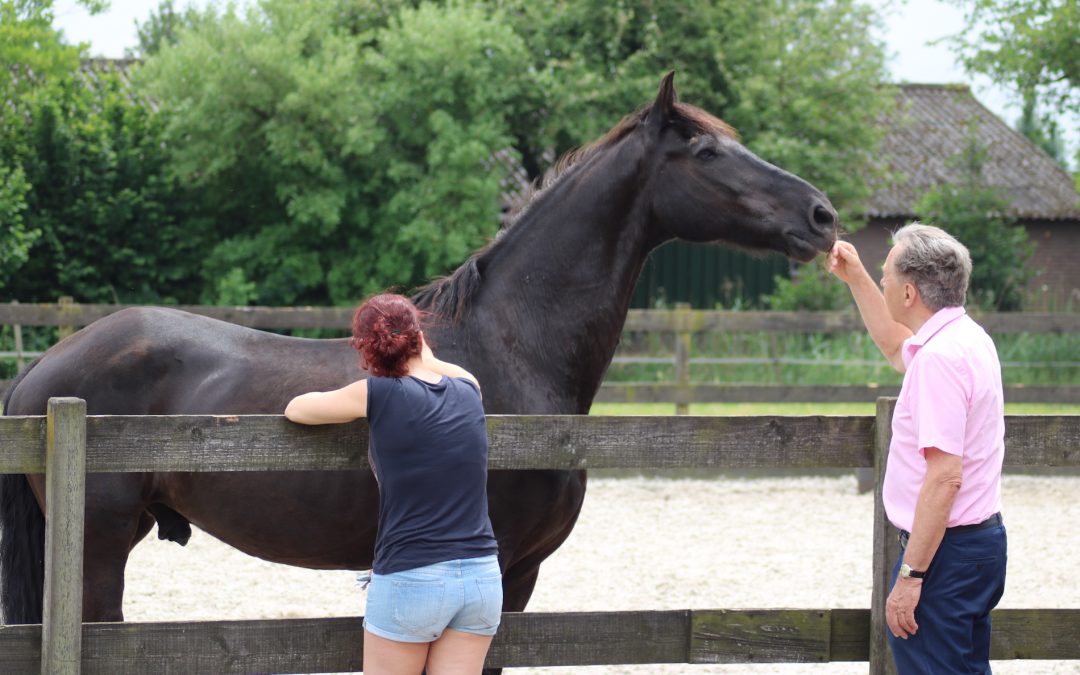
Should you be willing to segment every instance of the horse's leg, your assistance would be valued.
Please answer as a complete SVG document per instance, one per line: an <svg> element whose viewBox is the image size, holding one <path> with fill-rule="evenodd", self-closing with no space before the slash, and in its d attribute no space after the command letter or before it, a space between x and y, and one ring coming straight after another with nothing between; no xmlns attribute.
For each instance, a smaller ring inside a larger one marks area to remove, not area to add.
<svg viewBox="0 0 1080 675"><path fill-rule="evenodd" d="M89 622L123 621L122 607L124 584L124 572L130 551L152 528L154 522L147 511L143 496L146 474L94 474L87 477L84 529L83 578L83 620ZM30 481L43 511L45 503L44 477L35 475Z"/></svg>
<svg viewBox="0 0 1080 675"><path fill-rule="evenodd" d="M152 529L154 521L142 507L137 510L131 509L125 513L98 509L87 511L85 531L83 577L83 620L90 622L123 621L123 601L125 570L130 551Z"/></svg>
<svg viewBox="0 0 1080 675"><path fill-rule="evenodd" d="M506 522L495 523L496 515L492 509L493 524L497 532L503 532L507 535L500 539L500 561L503 567L503 612L520 612L524 611L537 583L541 563L559 548L569 536L573 529L582 506L587 482L586 471L568 472L544 472L543 476L547 478L557 486L558 501L550 499L534 499L533 503L557 504L547 517L531 523L532 531L524 523L508 527ZM517 494L521 500L527 502L527 487L521 486L513 494ZM483 675L499 675L503 669L489 668L483 670ZM536 480L536 487L543 484L541 480ZM504 509L500 514L508 513L509 509Z"/></svg>
<svg viewBox="0 0 1080 675"><path fill-rule="evenodd" d="M523 612L531 596L538 578L539 568L539 561L528 565L521 563L516 564L503 572L503 612ZM501 675L503 668L484 668L481 675Z"/></svg>

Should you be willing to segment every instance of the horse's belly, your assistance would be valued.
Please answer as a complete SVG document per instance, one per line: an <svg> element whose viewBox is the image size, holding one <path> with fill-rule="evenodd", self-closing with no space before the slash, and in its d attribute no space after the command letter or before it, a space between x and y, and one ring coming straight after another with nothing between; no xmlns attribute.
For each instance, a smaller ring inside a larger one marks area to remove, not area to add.
<svg viewBox="0 0 1080 675"><path fill-rule="evenodd" d="M369 569L373 559L378 510L377 485L369 473L357 471L306 472L199 473L156 474L155 491L165 504L180 513L205 532L246 553L269 561L316 569Z"/></svg>

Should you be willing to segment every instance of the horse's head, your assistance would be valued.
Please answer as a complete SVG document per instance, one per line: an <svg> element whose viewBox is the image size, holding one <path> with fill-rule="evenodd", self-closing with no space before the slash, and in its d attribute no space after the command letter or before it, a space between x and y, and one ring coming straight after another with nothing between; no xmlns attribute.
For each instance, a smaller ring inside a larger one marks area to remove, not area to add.
<svg viewBox="0 0 1080 675"><path fill-rule="evenodd" d="M675 237L696 242L722 241L755 250L773 250L803 262L830 248L836 237L837 212L823 193L802 179L760 159L737 141L731 127L703 110L677 101L671 72L662 80L657 99L645 113L635 133L644 144L650 175L647 188L651 206L650 218L658 239L665 240Z"/></svg>

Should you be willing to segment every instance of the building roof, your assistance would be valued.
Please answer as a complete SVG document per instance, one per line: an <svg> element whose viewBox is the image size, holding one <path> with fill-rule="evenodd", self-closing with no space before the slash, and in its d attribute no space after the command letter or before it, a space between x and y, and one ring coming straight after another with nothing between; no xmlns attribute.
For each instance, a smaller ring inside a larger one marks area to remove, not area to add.
<svg viewBox="0 0 1080 675"><path fill-rule="evenodd" d="M884 122L891 127L882 142L880 155L887 160L892 177L869 198L867 213L872 217L915 217L914 206L932 187L958 180L957 170L949 166L950 159L961 152L968 138L970 123L977 125L977 137L988 152L983 175L989 185L1011 200L1010 216L1033 219L1080 219L1080 199L1071 176L1043 151L977 101L966 85L903 84L898 86L896 111Z"/></svg>

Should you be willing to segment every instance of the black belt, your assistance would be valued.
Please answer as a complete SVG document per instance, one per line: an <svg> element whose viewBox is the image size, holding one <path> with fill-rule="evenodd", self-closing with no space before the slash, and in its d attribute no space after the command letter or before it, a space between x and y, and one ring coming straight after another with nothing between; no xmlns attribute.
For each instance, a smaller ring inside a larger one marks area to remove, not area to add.
<svg viewBox="0 0 1080 675"><path fill-rule="evenodd" d="M980 523L949 527L945 529L946 534L976 531L1002 525L1003 521L1000 513L996 513ZM909 532L900 530L899 535L899 540L902 547L906 546L909 536Z"/></svg>
<svg viewBox="0 0 1080 675"><path fill-rule="evenodd" d="M1002 525L1003 521L1000 513L996 513L980 523L974 524L964 525L946 528L946 532L957 533L961 532L974 531L985 529Z"/></svg>

